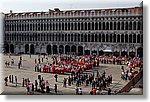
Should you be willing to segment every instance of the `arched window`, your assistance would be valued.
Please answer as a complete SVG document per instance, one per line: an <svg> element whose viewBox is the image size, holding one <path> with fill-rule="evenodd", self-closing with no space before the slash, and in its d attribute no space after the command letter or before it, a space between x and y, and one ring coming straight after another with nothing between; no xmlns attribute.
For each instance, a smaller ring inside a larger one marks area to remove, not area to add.
<svg viewBox="0 0 150 102"><path fill-rule="evenodd" d="M136 26L138 26L137 30L140 30L140 21L138 21L138 25Z"/></svg>
<svg viewBox="0 0 150 102"><path fill-rule="evenodd" d="M64 30L64 23L62 23L62 30Z"/></svg>
<svg viewBox="0 0 150 102"><path fill-rule="evenodd" d="M81 24L81 30L84 30L84 26L82 21Z"/></svg>
<svg viewBox="0 0 150 102"><path fill-rule="evenodd" d="M105 30L105 22L103 22L103 30Z"/></svg>
<svg viewBox="0 0 150 102"><path fill-rule="evenodd" d="M128 30L128 22L125 22L125 30Z"/></svg>
<svg viewBox="0 0 150 102"><path fill-rule="evenodd" d="M61 23L59 23L59 30L63 30L61 28Z"/></svg>
<svg viewBox="0 0 150 102"><path fill-rule="evenodd" d="M101 42L101 34L99 34L99 42Z"/></svg>
<svg viewBox="0 0 150 102"><path fill-rule="evenodd" d="M110 24L110 30L112 30L113 26L111 21Z"/></svg>
<svg viewBox="0 0 150 102"><path fill-rule="evenodd" d="M141 43L143 43L143 33L141 36Z"/></svg>
<svg viewBox="0 0 150 102"><path fill-rule="evenodd" d="M114 30L116 30L116 22L114 22Z"/></svg>
<svg viewBox="0 0 150 102"><path fill-rule="evenodd" d="M106 22L106 29L104 30L109 30L109 24L110 23Z"/></svg>
<svg viewBox="0 0 150 102"><path fill-rule="evenodd" d="M124 30L124 22L122 22L121 25L121 30Z"/></svg>
<svg viewBox="0 0 150 102"><path fill-rule="evenodd" d="M77 34L75 34L74 39L75 43L77 40Z"/></svg>
<svg viewBox="0 0 150 102"><path fill-rule="evenodd" d="M62 34L62 41L64 41L64 34Z"/></svg>
<svg viewBox="0 0 150 102"><path fill-rule="evenodd" d="M98 35L96 33L95 36L95 42L97 42Z"/></svg>
<svg viewBox="0 0 150 102"><path fill-rule="evenodd" d="M70 30L70 23L68 23L68 30Z"/></svg>
<svg viewBox="0 0 150 102"><path fill-rule="evenodd" d="M112 41L112 34L111 33L109 38L111 43Z"/></svg>
<svg viewBox="0 0 150 102"><path fill-rule="evenodd" d="M132 22L129 22L129 30L132 30Z"/></svg>
<svg viewBox="0 0 150 102"><path fill-rule="evenodd" d="M53 30L55 30L55 23L53 23Z"/></svg>
<svg viewBox="0 0 150 102"><path fill-rule="evenodd" d="M137 43L142 43L140 42L141 38L139 33L137 36Z"/></svg>
<svg viewBox="0 0 150 102"><path fill-rule="evenodd" d="M68 34L68 41L70 41L70 34Z"/></svg>
<svg viewBox="0 0 150 102"><path fill-rule="evenodd" d="M121 37L121 41L123 44L124 40L124 34L122 34Z"/></svg>
<svg viewBox="0 0 150 102"><path fill-rule="evenodd" d="M67 26L68 27L66 22L65 25L65 30L67 30Z"/></svg>
<svg viewBox="0 0 150 102"><path fill-rule="evenodd" d="M71 41L73 41L73 34L71 34Z"/></svg>
<svg viewBox="0 0 150 102"><path fill-rule="evenodd" d="M94 42L94 34L92 34L91 37L91 42Z"/></svg>
<svg viewBox="0 0 150 102"><path fill-rule="evenodd" d="M118 24L117 29L120 30L120 22L118 22Z"/></svg>
<svg viewBox="0 0 150 102"><path fill-rule="evenodd" d="M72 22L71 25L71 30L74 30L74 27Z"/></svg>
<svg viewBox="0 0 150 102"><path fill-rule="evenodd" d="M77 30L77 23L75 21L75 30Z"/></svg>
<svg viewBox="0 0 150 102"><path fill-rule="evenodd" d="M105 36L106 35L102 34L102 42L105 42Z"/></svg>
<svg viewBox="0 0 150 102"><path fill-rule="evenodd" d="M132 43L132 34L130 34L129 37L129 43Z"/></svg>
<svg viewBox="0 0 150 102"><path fill-rule="evenodd" d="M133 25L133 30L136 30L136 22L134 20Z"/></svg>
<svg viewBox="0 0 150 102"><path fill-rule="evenodd" d="M84 37L84 41L87 42L87 34L85 34Z"/></svg>
<svg viewBox="0 0 150 102"><path fill-rule="evenodd" d="M89 21L88 26L88 30L91 30L91 25Z"/></svg>
<svg viewBox="0 0 150 102"><path fill-rule="evenodd" d="M102 27L101 26L101 22L99 22L99 29L100 31Z"/></svg>
<svg viewBox="0 0 150 102"><path fill-rule="evenodd" d="M80 22L78 22L78 30L80 30Z"/></svg>
<svg viewBox="0 0 150 102"><path fill-rule="evenodd" d="M78 42L80 42L80 34L78 34Z"/></svg>
<svg viewBox="0 0 150 102"><path fill-rule="evenodd" d="M136 43L136 34L134 34L133 37L133 43Z"/></svg>
<svg viewBox="0 0 150 102"><path fill-rule="evenodd" d="M117 42L120 42L120 34L118 34L117 37Z"/></svg>
<svg viewBox="0 0 150 102"><path fill-rule="evenodd" d="M92 42L90 40L90 37L91 39L90 34L88 34L88 42Z"/></svg>
<svg viewBox="0 0 150 102"><path fill-rule="evenodd" d="M94 30L94 22L92 22L92 30Z"/></svg>
<svg viewBox="0 0 150 102"><path fill-rule="evenodd" d="M52 30L52 23L49 24L49 29Z"/></svg>
<svg viewBox="0 0 150 102"><path fill-rule="evenodd" d="M106 36L106 42L109 42L108 35L107 33Z"/></svg>
<svg viewBox="0 0 150 102"><path fill-rule="evenodd" d="M81 34L81 42L83 42L83 34Z"/></svg>
<svg viewBox="0 0 150 102"><path fill-rule="evenodd" d="M95 30L98 30L98 23L96 21L95 26Z"/></svg>
<svg viewBox="0 0 150 102"><path fill-rule="evenodd" d="M140 30L143 30L143 22L141 20L140 25Z"/></svg>
<svg viewBox="0 0 150 102"><path fill-rule="evenodd" d="M125 34L125 43L128 43L128 34Z"/></svg>
<svg viewBox="0 0 150 102"><path fill-rule="evenodd" d="M116 34L114 34L113 37L113 42L116 42Z"/></svg>
<svg viewBox="0 0 150 102"><path fill-rule="evenodd" d="M67 41L67 34L65 34L65 41Z"/></svg>
<svg viewBox="0 0 150 102"><path fill-rule="evenodd" d="M85 22L85 30L87 30L87 22Z"/></svg>

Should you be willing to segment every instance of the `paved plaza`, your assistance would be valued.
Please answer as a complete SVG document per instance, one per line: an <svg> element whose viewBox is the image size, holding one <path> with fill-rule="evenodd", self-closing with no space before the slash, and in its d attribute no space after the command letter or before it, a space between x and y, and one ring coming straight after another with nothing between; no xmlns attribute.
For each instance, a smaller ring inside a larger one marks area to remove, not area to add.
<svg viewBox="0 0 150 102"><path fill-rule="evenodd" d="M49 94L55 94L54 89L54 85L57 84L58 86L58 94L61 95L75 95L75 89L76 85L75 84L70 86L67 85L67 88L63 87L63 79L68 77L71 73L58 74L58 82L55 82L55 80L54 75L56 74L50 73L46 73L34 72L34 60L38 58L38 55L31 55L31 59L29 55L22 55L23 60L22 62L22 66L19 70L17 63L18 65L19 57L21 56L13 56L9 57L8 55L4 55L3 57L4 59L3 63L5 63L5 61L10 61L10 63L13 58L15 62L14 65L9 65L11 66L7 67L4 65L4 75L5 77L11 75L17 76L18 80L17 88L14 84L8 82L8 86L4 86L4 83L5 82L1 83L4 87L4 92L1 94L21 94L25 95L26 93L26 87L22 87L22 78L29 78L31 82L35 83L34 82L37 78L38 75L40 75L45 79L43 80L48 80L48 81L50 84L50 89L51 89ZM100 67L94 67L94 68L90 70L87 70L83 73L92 73L94 72L96 76L96 71L98 70L101 74L105 69L106 75L106 76L111 74L113 79L112 84L107 88L111 88L112 92L118 91L126 85L129 81L127 79L126 81L121 79L120 77L121 71L120 67L122 66L120 65L101 64ZM83 83L80 87L82 88L82 91L84 95L88 95L90 94L91 86L87 86L84 84ZM48 61L51 63L52 61L51 57L49 57ZM45 64L47 60L45 59L44 58L44 62ZM37 92L36 92L35 94L42 94ZM104 90L103 90L102 92L108 92ZM42 55L41 57L43 57ZM45 92L44 94L46 94Z"/></svg>

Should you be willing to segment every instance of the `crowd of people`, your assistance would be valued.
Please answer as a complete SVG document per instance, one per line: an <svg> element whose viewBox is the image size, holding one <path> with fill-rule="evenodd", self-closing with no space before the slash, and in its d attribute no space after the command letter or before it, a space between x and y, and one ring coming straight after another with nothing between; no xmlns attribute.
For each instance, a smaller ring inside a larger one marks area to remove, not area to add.
<svg viewBox="0 0 150 102"><path fill-rule="evenodd" d="M44 78L40 75L39 74L37 80L34 81L36 82L31 82L29 78L22 78L22 82L20 83L16 80L18 80L17 77L18 76L10 75L8 77L7 75L4 79L5 83L5 86L8 86L10 84L15 85L15 87L19 86L20 87L26 87L27 93L26 92L27 95L32 94L34 94L34 92L45 93L50 93L51 89L50 91L50 85L48 81L43 79ZM57 93L57 87L58 87L56 83L54 86L54 91L56 95Z"/></svg>
<svg viewBox="0 0 150 102"><path fill-rule="evenodd" d="M17 86L17 76L12 75L8 75L10 76L6 76L4 79L5 83L5 86L8 86L8 82L16 85L14 86ZM14 80L15 78L15 82Z"/></svg>
<svg viewBox="0 0 150 102"><path fill-rule="evenodd" d="M103 90L107 90L107 88L112 82L112 75L110 75L106 76L106 72L104 71L101 75L97 70L96 75L95 75L94 71L92 74L88 73L80 73L73 75L72 73L68 78L64 78L63 83L63 87L67 87L68 84L68 86L75 85L76 85L75 92L76 90L76 94L81 95L82 93L82 88L79 86L90 86L92 90L89 93L92 95L101 94L99 93Z"/></svg>
<svg viewBox="0 0 150 102"><path fill-rule="evenodd" d="M8 61L6 60L5 62L5 66L8 67L11 65L11 66L15 64L15 60L13 59L10 60L12 61ZM18 69L20 69L22 65L22 56L19 57L18 65ZM9 57L10 58L11 58L10 54Z"/></svg>
<svg viewBox="0 0 150 102"><path fill-rule="evenodd" d="M94 67L99 67L101 63L102 64L112 64L127 65L121 67L121 78L124 80L131 80L136 72L134 68L136 67L140 67L141 69L142 63L142 59L140 58L133 58L125 57L103 56L84 56L66 55L62 56L58 55L54 55L49 58L49 56L40 57L37 59L35 59L35 64L34 71L37 72L51 72L55 73L54 77L56 82L56 84L54 84L54 90L56 95L58 91L57 81L58 83L58 74L61 73L68 72L66 73L71 73L70 75L62 80L63 82L63 87L65 87L65 88L69 86L75 85L75 93L78 95L82 95L83 93L81 86L87 86L91 87L89 94L93 95L97 95L101 94L103 90L106 90L110 96L112 92L110 88L109 87L111 83L112 85L112 75L106 75L106 72L100 73L98 70L95 75L95 73L86 73L86 70L91 69ZM34 92L46 93L50 93L50 83L46 80L45 80L39 75L37 79L33 82L31 82L29 78L25 79L24 77L22 80L22 87L26 87L27 91L27 94L34 94ZM4 78L6 87L8 84L8 79L10 83L14 83L14 78L15 80L15 84L17 87L17 78L18 77L11 75ZM20 56L18 64L18 65L19 70L21 65L22 67L22 56ZM9 66L9 62L6 61L4 65ZM11 65L14 65L14 59L11 60ZM127 70L123 67L128 67L128 70ZM49 59L53 59L50 62ZM46 62L44 61L46 58ZM62 71L57 71L60 70Z"/></svg>

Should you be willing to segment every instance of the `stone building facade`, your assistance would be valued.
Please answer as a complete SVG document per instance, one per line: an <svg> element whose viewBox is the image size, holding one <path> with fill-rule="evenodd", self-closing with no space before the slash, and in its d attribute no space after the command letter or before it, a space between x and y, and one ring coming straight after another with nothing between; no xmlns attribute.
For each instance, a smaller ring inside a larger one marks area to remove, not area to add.
<svg viewBox="0 0 150 102"><path fill-rule="evenodd" d="M4 22L5 20L4 43L4 49L6 53L13 53L36 54L66 54L89 55L97 55L112 54L116 56L123 55L121 56L128 55L132 57L135 56L143 57L143 7L132 7L130 8L121 8L105 9L83 10L72 10L62 11L57 8L53 10L49 10L48 12L33 12L15 13L11 12L5 15Z"/></svg>

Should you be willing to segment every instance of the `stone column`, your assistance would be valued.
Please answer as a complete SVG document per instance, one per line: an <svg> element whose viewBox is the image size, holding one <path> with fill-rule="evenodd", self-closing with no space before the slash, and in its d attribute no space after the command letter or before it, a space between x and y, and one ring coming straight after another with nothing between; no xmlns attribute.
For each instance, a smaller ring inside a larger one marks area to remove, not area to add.
<svg viewBox="0 0 150 102"><path fill-rule="evenodd" d="M62 46L64 47L63 54L65 54L65 45Z"/></svg>
<svg viewBox="0 0 150 102"><path fill-rule="evenodd" d="M76 47L76 52L77 56L79 51L78 50L78 44Z"/></svg>

